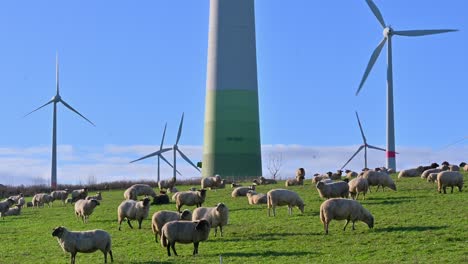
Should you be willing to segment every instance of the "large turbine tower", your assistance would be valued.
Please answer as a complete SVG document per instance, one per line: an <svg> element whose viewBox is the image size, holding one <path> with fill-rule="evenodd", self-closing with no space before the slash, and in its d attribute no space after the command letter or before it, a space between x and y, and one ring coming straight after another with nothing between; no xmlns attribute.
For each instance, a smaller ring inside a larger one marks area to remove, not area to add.
<svg viewBox="0 0 468 264"><path fill-rule="evenodd" d="M202 170L202 177L215 175L245 177L262 175L259 118L257 72L254 4L254 0L210 0L210 9L207 72L205 116L204 143Z"/></svg>
<svg viewBox="0 0 468 264"><path fill-rule="evenodd" d="M386 152L387 162L387 167L396 170L394 125L393 83L392 46L392 39L393 35L406 36L411 36L409 37L437 34L455 31L458 30L448 29L426 30L411 30L397 31L385 24L383 17L375 4L372 0L365 0L373 13L383 28L383 35L384 37L372 54L365 71L356 94L357 96L361 89L380 53L386 42L387 44L387 121L387 148Z"/></svg>

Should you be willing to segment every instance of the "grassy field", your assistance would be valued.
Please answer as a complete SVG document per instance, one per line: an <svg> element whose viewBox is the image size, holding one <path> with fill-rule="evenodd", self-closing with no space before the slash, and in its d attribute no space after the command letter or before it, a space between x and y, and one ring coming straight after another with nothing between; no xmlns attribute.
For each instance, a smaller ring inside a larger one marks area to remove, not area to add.
<svg viewBox="0 0 468 264"><path fill-rule="evenodd" d="M103 229L111 233L113 241L114 263L218 263L221 255L224 263L468 263L468 192L459 192L456 188L453 194L439 194L436 190L436 185L424 181L419 178L408 178L396 180L394 176L398 191L372 192L362 204L375 216L375 229L369 229L365 223L358 222L353 232L350 225L346 231L341 230L345 221L331 221L329 235L324 235L323 226L319 219L319 207L323 200L319 198L316 188L308 180L305 186L292 187L288 188L297 191L306 203L305 213L301 214L296 207L291 217L287 213L287 207L278 207L276 217L268 217L266 206L249 206L245 197L231 198L231 188L209 192L204 206L213 206L219 202L224 202L230 209L230 224L225 228L224 237L215 237L212 231L208 241L200 243L199 255L192 256L193 244L176 244L179 257L167 257L166 249L155 243L150 224L151 215L158 210L175 210L175 204L151 207L149 219L144 221L142 229L130 229L126 224L122 226L122 231L118 231L117 215L117 207L123 199L123 190L103 192L103 201L91 216L88 224L83 224L75 218L73 206L62 207L57 201L53 207L36 209L24 208L21 216L8 217L0 221L0 263L69 263L69 254L64 253L51 233L52 228L62 225L71 230ZM91 254L78 253L76 263L103 263L103 255L99 251ZM284 182L275 185L259 186L257 191L265 193L272 188L283 188ZM190 186L178 186L179 190L187 190ZM464 181L468 184L468 174L464 173Z"/></svg>

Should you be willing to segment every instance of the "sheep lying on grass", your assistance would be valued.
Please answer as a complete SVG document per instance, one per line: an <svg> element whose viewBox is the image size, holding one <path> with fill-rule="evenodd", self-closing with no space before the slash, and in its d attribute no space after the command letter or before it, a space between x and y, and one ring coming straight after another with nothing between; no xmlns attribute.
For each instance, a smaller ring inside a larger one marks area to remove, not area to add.
<svg viewBox="0 0 468 264"><path fill-rule="evenodd" d="M175 197L177 211L180 212L181 206L186 205L191 206L196 205L196 207L201 207L205 200L206 196L206 190L202 189L201 190L195 191L185 191L176 193L172 198L174 199Z"/></svg>
<svg viewBox="0 0 468 264"><path fill-rule="evenodd" d="M95 200L96 199L88 200L84 200L82 199L75 202L75 213L76 217L81 217L83 222L83 223L87 223L90 215L92 214L96 206L100 205L99 201Z"/></svg>
<svg viewBox="0 0 468 264"><path fill-rule="evenodd" d="M421 175L424 171L425 170L423 166L418 166L420 167L410 169L402 170L400 172L398 176L398 178L409 177L417 177Z"/></svg>
<svg viewBox="0 0 468 264"><path fill-rule="evenodd" d="M0 214L3 218L5 216L9 216L20 215L21 213L21 206L16 205L15 207L10 208L4 213L0 213Z"/></svg>
<svg viewBox="0 0 468 264"><path fill-rule="evenodd" d="M440 194L442 190L442 188L445 195L446 193L446 187L451 187L451 193L453 193L453 189L456 185L461 193L463 186L463 176L460 172L456 171L442 171L444 172L440 172L437 176L438 190Z"/></svg>
<svg viewBox="0 0 468 264"><path fill-rule="evenodd" d="M3 219L4 217L4 213L5 213L9 210L10 206L11 206L15 203L13 199L8 198L8 199L5 200L0 202L0 213L2 216Z"/></svg>
<svg viewBox="0 0 468 264"><path fill-rule="evenodd" d="M243 187L237 187L232 191L231 196L235 198L236 197L242 196L246 196L248 191L255 191L255 185L251 185L253 186Z"/></svg>
<svg viewBox="0 0 468 264"><path fill-rule="evenodd" d="M257 193L254 191L249 191L246 196L247 196L249 204L251 205L266 204L267 204L267 198L266 194L261 193Z"/></svg>
<svg viewBox="0 0 468 264"><path fill-rule="evenodd" d="M153 214L152 219L152 229L153 233L155 236L155 241L158 242L157 238L161 236L161 232L163 225L171 221L182 220L186 220L190 221L192 218L192 214L189 210L185 209L181 213L177 212L163 210L157 212Z"/></svg>
<svg viewBox="0 0 468 264"><path fill-rule="evenodd" d="M82 231L68 231L65 227L61 226L53 229L52 236L57 237L58 243L62 248L64 252L69 252L71 255L71 263L74 264L75 262L76 255L78 252L85 253L91 253L100 250L104 255L104 260L107 264L107 254L108 252L113 263L113 258L111 246L112 244L111 240L111 236L106 231L97 229L98 230Z"/></svg>
<svg viewBox="0 0 468 264"><path fill-rule="evenodd" d="M217 229L219 225L221 237L223 234L223 226L227 225L229 216L229 211L227 206L222 203L218 203L215 207L204 207L196 208L193 212L192 217L192 221L204 219L210 223L211 228L215 228L215 238L217 235Z"/></svg>
<svg viewBox="0 0 468 264"><path fill-rule="evenodd" d="M118 208L118 214L119 230L121 230L121 224L124 219L126 219L129 226L133 229L133 227L130 222L130 220L137 220L139 224L139 229L141 229L141 225L142 221L148 217L150 206L150 198L146 198L142 201L126 200L121 203Z"/></svg>
<svg viewBox="0 0 468 264"><path fill-rule="evenodd" d="M161 231L161 245L167 249L168 256L171 256L170 249L171 247L173 252L177 257L177 253L175 247L175 242L184 243L193 243L194 245L193 255L198 254L199 243L208 239L210 230L211 228L209 222L206 220L201 220L199 221L173 221L166 223L163 227Z"/></svg>
<svg viewBox="0 0 468 264"><path fill-rule="evenodd" d="M143 195L154 197L156 197L157 196L155 192L152 188L152 187L146 184L135 184L126 189L124 193L124 198L127 200L138 200L138 196Z"/></svg>
<svg viewBox="0 0 468 264"><path fill-rule="evenodd" d="M328 234L329 223L333 220L346 220L346 223L343 229L344 232L349 222L352 221L352 229L355 230L355 222L359 220L364 222L370 227L368 228L373 228L374 224L374 218L370 212L366 209L358 202L354 200L345 199L339 198L335 198L324 201L321 205L320 208L320 218L325 230L325 234Z"/></svg>
<svg viewBox="0 0 468 264"><path fill-rule="evenodd" d="M276 216L276 206L281 206L288 205L288 211L289 215L292 215L292 209L295 205L300 209L301 213L304 213L304 209L305 205L303 201L296 192L284 189L272 189L267 194L268 216L270 216L270 210L273 209L273 215Z"/></svg>

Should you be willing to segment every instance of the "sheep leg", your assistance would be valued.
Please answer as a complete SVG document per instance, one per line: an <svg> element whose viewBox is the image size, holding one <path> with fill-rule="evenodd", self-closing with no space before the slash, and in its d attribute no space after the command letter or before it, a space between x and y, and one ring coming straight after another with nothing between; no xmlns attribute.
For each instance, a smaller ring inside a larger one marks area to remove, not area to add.
<svg viewBox="0 0 468 264"><path fill-rule="evenodd" d="M131 224L129 219L127 219L127 222L131 229L132 228L133 230L133 226Z"/></svg>
<svg viewBox="0 0 468 264"><path fill-rule="evenodd" d="M198 254L198 250L199 242L194 242L194 248L193 255L194 255Z"/></svg>
<svg viewBox="0 0 468 264"><path fill-rule="evenodd" d="M216 238L217 234L217 227L215 227L215 232L214 233Z"/></svg>
<svg viewBox="0 0 468 264"><path fill-rule="evenodd" d="M220 225L220 232L222 238L223 236L222 225L221 227Z"/></svg>
<svg viewBox="0 0 468 264"><path fill-rule="evenodd" d="M328 221L324 221L324 227L326 236L328 234L328 230L329 224L330 221L326 220Z"/></svg>
<svg viewBox="0 0 468 264"><path fill-rule="evenodd" d="M167 248L167 252L168 256L171 256L170 247L170 243L168 243L166 247Z"/></svg>
<svg viewBox="0 0 468 264"><path fill-rule="evenodd" d="M71 252L71 264L75 264L75 259L77 252L73 252L72 254Z"/></svg>
<svg viewBox="0 0 468 264"><path fill-rule="evenodd" d="M352 223L352 230L355 230L355 220L353 220Z"/></svg>
<svg viewBox="0 0 468 264"><path fill-rule="evenodd" d="M376 192L378 192L380 185L377 185L377 189Z"/></svg>
<svg viewBox="0 0 468 264"><path fill-rule="evenodd" d="M445 195L446 193L446 186L443 186L443 189Z"/></svg>
<svg viewBox="0 0 468 264"><path fill-rule="evenodd" d="M111 262L113 262L113 257L112 250L109 250L109 254L111 259Z"/></svg>
<svg viewBox="0 0 468 264"><path fill-rule="evenodd" d="M175 244L176 242L175 241L171 243L171 247L175 256L179 256L178 255L175 249Z"/></svg>
<svg viewBox="0 0 468 264"><path fill-rule="evenodd" d="M346 218L346 222L345 225L343 229L343 231L345 231L348 224L350 220L349 217L347 220ZM354 222L353 223L354 225Z"/></svg>
<svg viewBox="0 0 468 264"><path fill-rule="evenodd" d="M144 219L141 219L137 222L139 222L139 229L141 229L142 220Z"/></svg>
<svg viewBox="0 0 468 264"><path fill-rule="evenodd" d="M451 193L453 193L454 186L451 186Z"/></svg>
<svg viewBox="0 0 468 264"><path fill-rule="evenodd" d="M359 193L358 191L355 197L355 199L353 197L353 201L354 200L358 200L359 194Z"/></svg>
<svg viewBox="0 0 468 264"><path fill-rule="evenodd" d="M292 208L289 204L288 206L288 214L291 215L292 215Z"/></svg>
<svg viewBox="0 0 468 264"><path fill-rule="evenodd" d="M104 257L104 263L107 263L107 252L105 251L103 251Z"/></svg>
<svg viewBox="0 0 468 264"><path fill-rule="evenodd" d="M272 207L268 206L268 216L272 216L270 214L271 208Z"/></svg>

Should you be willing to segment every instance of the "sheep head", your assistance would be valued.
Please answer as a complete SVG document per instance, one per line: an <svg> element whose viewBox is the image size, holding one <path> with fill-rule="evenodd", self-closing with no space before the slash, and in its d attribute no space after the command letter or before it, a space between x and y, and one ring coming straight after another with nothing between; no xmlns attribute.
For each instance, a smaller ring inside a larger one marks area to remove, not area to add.
<svg viewBox="0 0 468 264"><path fill-rule="evenodd" d="M198 222L196 225L195 229L198 231L200 231L209 230L211 227L208 221L204 219L203 219L199 221Z"/></svg>
<svg viewBox="0 0 468 264"><path fill-rule="evenodd" d="M57 237L61 237L64 232L66 229L65 227L61 226L54 228L52 234L53 238L54 236Z"/></svg>

